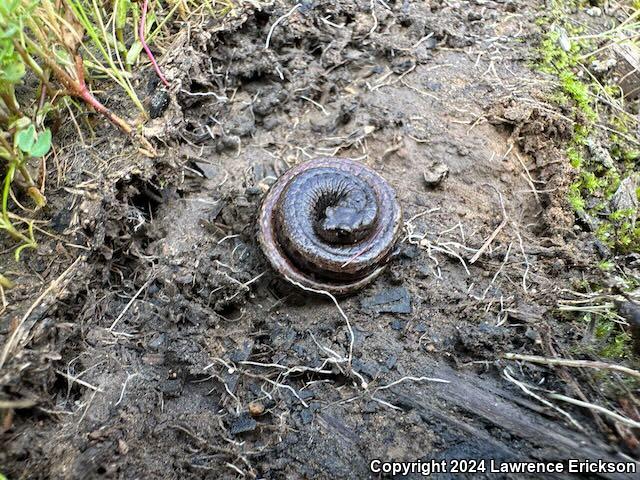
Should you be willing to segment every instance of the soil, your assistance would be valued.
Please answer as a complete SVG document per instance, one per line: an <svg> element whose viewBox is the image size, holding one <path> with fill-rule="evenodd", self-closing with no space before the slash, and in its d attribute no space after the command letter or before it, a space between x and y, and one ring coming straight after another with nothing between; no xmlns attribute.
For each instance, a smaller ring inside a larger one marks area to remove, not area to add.
<svg viewBox="0 0 640 480"><path fill-rule="evenodd" d="M155 118L144 127L160 153L153 160L137 154L135 146L105 125L83 143L69 124L47 192L50 208L42 214L56 238L43 236L38 251L24 252L21 265L4 256L11 270L25 269L0 323L4 345L12 334L16 340L0 375L4 397L33 403L4 417L0 471L11 478L369 478L372 458L400 461L460 458L562 460L575 457L618 460L640 457L615 435L608 421L563 403L582 431L557 411L538 403L508 377L573 395L561 371L503 361L502 353L561 354L585 335L557 311L558 300L575 284L596 274L597 247L591 235L581 230L565 200L571 175L559 148L572 130L565 116L543 100L554 82L531 68L543 6L523 1L319 1L304 1L286 18L293 5L279 2L261 9L249 2L225 17L176 33L160 63L173 88L164 93L149 71L138 82L146 86ZM377 170L399 191L407 232L387 272L363 292L337 300L347 319L330 299L295 291L270 271L255 241L255 216L265 190L287 167L323 154L356 158ZM513 478L486 473L473 478Z"/></svg>

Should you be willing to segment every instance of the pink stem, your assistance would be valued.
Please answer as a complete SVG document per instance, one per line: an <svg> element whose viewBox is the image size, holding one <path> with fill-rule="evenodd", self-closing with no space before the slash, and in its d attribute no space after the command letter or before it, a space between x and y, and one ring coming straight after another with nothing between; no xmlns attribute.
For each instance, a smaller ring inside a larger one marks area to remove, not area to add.
<svg viewBox="0 0 640 480"><path fill-rule="evenodd" d="M154 56L146 42L145 37L145 32L146 16L148 8L148 0L144 0L143 2L141 19L139 29L139 35L140 41L156 72L158 76L165 86L169 87L169 83L164 76L159 66L156 61Z"/></svg>

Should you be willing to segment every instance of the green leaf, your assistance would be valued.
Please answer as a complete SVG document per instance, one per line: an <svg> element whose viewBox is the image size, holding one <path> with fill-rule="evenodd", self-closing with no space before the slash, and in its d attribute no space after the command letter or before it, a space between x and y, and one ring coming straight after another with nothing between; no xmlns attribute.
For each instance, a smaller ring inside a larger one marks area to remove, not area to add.
<svg viewBox="0 0 640 480"><path fill-rule="evenodd" d="M142 51L143 47L140 41L135 41L130 48L126 56L125 61L127 65L134 65L139 57Z"/></svg>
<svg viewBox="0 0 640 480"><path fill-rule="evenodd" d="M30 118L28 117L20 117L13 122L9 124L9 129L15 129L15 131L20 131L25 129L32 123Z"/></svg>
<svg viewBox="0 0 640 480"><path fill-rule="evenodd" d="M0 70L0 80L8 82L14 84L19 82L25 74L25 67L23 63L16 62L5 66L1 72Z"/></svg>
<svg viewBox="0 0 640 480"><path fill-rule="evenodd" d="M3 39L12 38L19 30L17 25L9 25L7 29L3 31L0 31L0 39Z"/></svg>
<svg viewBox="0 0 640 480"><path fill-rule="evenodd" d="M35 142L36 133L34 125L30 125L26 130L19 131L16 135L16 142L19 149L25 153L29 153Z"/></svg>
<svg viewBox="0 0 640 480"><path fill-rule="evenodd" d="M115 24L116 28L120 29L124 29L126 25L127 15L128 11L130 7L130 0L116 0L114 5L117 10L117 14L115 20Z"/></svg>
<svg viewBox="0 0 640 480"><path fill-rule="evenodd" d="M51 131L47 128L44 132L40 134L32 147L29 152L31 156L36 157L41 157L47 154L51 148L51 144L52 136Z"/></svg>

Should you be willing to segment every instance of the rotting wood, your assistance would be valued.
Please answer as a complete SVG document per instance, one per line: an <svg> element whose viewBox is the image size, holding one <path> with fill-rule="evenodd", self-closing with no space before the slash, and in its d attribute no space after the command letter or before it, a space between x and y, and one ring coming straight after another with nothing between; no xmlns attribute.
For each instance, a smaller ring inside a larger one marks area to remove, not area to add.
<svg viewBox="0 0 640 480"><path fill-rule="evenodd" d="M422 395L417 398L405 393L397 393L388 400L398 405L415 409L425 421L441 421L459 431L472 436L479 442L485 442L511 459L522 460L559 461L572 458L609 461L614 462L633 461L629 457L612 453L610 447L594 438L576 432L508 400L513 394L504 390L492 378L472 377L444 365L438 365L427 373L451 382L428 390L429 395ZM511 442L507 443L496 435L488 435L484 431L487 423L531 444L531 448L514 450ZM603 479L626 479L627 475L613 473L600 475ZM460 420L460 409L473 419L473 422L464 422ZM640 462L635 463L640 470ZM525 455L520 451L527 451Z"/></svg>

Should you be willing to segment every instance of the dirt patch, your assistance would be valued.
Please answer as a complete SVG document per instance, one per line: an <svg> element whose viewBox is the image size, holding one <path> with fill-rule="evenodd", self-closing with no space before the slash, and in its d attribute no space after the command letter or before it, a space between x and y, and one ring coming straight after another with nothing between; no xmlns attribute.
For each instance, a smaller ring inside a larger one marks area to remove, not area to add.
<svg viewBox="0 0 640 480"><path fill-rule="evenodd" d="M538 31L531 2L317 2L302 2L292 14L275 24L292 6L248 7L220 23L177 35L162 64L174 88L146 130L165 146L160 159L132 162L125 173L87 177L79 161L68 176L77 187L73 204L60 208L60 231L74 227L76 249L57 241L28 258L28 264L47 285L80 258L21 326L19 338L2 374L3 391L8 397L34 400L34 407L17 410L5 426L0 464L10 478L178 477L234 478L241 474L259 478L366 478L371 458L394 460L477 458L564 460L575 455L591 458L620 458L600 435L604 428L580 410L571 411L584 431L575 430L558 412L535 403L503 375L502 353L561 351L578 336L571 324L559 321L555 308L562 289L589 274L596 250L590 237L574 226L565 201L569 175L556 148L569 127L540 101L549 84L526 65ZM265 190L288 166L319 155L339 155L358 159L380 172L397 189L405 213L406 235L388 271L368 289L339 301L348 323L331 300L294 292L270 271L255 242L255 215ZM15 293L1 327L7 339L35 298L28 287ZM444 164L450 173L437 186L425 184L425 169ZM556 377L538 372L549 388L565 389ZM116 143L102 150L120 152L123 146Z"/></svg>

